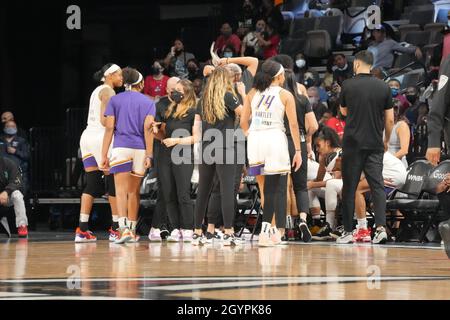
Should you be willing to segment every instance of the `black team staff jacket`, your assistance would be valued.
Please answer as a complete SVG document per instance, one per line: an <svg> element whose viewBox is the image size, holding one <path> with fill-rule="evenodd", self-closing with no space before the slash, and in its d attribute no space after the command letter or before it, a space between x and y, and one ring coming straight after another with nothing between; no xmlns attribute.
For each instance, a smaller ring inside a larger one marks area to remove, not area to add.
<svg viewBox="0 0 450 320"><path fill-rule="evenodd" d="M449 81L450 75L450 55L445 58L445 59L441 65L440 71L439 82L437 90L435 93L433 98L428 121L428 131L429 135L428 140L428 148L441 148L441 135L443 128L446 135L445 141L450 142L450 85Z"/></svg>
<svg viewBox="0 0 450 320"><path fill-rule="evenodd" d="M21 173L17 165L11 160L4 157L0 157L0 193L7 191L9 198L13 192L18 190L21 191L22 185L22 178Z"/></svg>

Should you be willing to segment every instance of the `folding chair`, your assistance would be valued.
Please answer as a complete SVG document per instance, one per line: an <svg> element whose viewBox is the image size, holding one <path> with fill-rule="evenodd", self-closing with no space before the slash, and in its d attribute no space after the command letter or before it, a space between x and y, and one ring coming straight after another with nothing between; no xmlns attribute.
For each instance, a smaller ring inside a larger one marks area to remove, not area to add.
<svg viewBox="0 0 450 320"><path fill-rule="evenodd" d="M245 190L239 194L238 203L238 215L243 216L245 220L244 226L241 229L238 234L239 237L241 237L245 229L252 229L251 241L252 240L257 229L262 216L261 211L261 206L260 195L256 179L256 177L252 176L246 176L243 180L246 186ZM256 214L256 222L253 224L250 223L250 220L254 219ZM245 213L248 212L248 214Z"/></svg>

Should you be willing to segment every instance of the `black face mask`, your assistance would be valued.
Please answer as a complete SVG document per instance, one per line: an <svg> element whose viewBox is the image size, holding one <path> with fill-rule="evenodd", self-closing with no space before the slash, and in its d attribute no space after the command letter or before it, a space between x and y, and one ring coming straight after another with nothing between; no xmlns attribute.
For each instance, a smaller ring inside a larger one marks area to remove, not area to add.
<svg viewBox="0 0 450 320"><path fill-rule="evenodd" d="M160 75L162 72L160 68L152 67L151 70L151 74L154 75Z"/></svg>
<svg viewBox="0 0 450 320"><path fill-rule="evenodd" d="M194 74L196 73L198 69L195 67L189 67L187 68L189 73Z"/></svg>
<svg viewBox="0 0 450 320"><path fill-rule="evenodd" d="M417 99L416 95L406 95L407 100L412 104L414 104L417 100Z"/></svg>
<svg viewBox="0 0 450 320"><path fill-rule="evenodd" d="M184 99L184 95L180 92L176 91L173 91L171 95L171 97L172 101L173 101L177 104L178 104Z"/></svg>

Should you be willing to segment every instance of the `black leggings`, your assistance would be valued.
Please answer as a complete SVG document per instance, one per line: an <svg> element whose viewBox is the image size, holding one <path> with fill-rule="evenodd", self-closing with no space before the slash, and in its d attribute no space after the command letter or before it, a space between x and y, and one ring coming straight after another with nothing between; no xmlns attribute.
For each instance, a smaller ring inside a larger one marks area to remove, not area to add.
<svg viewBox="0 0 450 320"><path fill-rule="evenodd" d="M307 150L307 145L306 141L301 143L301 148L302 164L300 168L296 173L292 167L291 175L298 211L302 213L309 213L309 200L307 186L308 155ZM288 140L289 151L291 162L295 154L295 146L291 137L289 135Z"/></svg>
<svg viewBox="0 0 450 320"><path fill-rule="evenodd" d="M236 164L203 164L205 163L199 165L199 180L198 191L195 210L195 229L201 229L202 227L203 221L207 212L208 201L213 190L215 174L217 176L219 183L221 197L220 201L224 224L225 229L230 229L233 227L235 212L235 178Z"/></svg>
<svg viewBox="0 0 450 320"><path fill-rule="evenodd" d="M213 224L216 226L222 226L223 222L221 211L221 192L219 180L217 174L215 175L214 180L212 192L209 201L208 208L207 212L208 224ZM237 194L238 194L241 181L242 172L244 165L242 164L237 164L236 167L234 185L234 213L238 212L237 211Z"/></svg>
<svg viewBox="0 0 450 320"><path fill-rule="evenodd" d="M194 165L192 164L186 164L174 165L169 158L162 158L158 170L160 181L162 181L162 188L169 220L173 228L178 229L193 229L193 224L194 220L193 215L193 203L190 196L191 190L191 181Z"/></svg>
<svg viewBox="0 0 450 320"><path fill-rule="evenodd" d="M286 228L287 195L287 174L283 175L265 175L264 192L264 205L263 222L271 223L274 213L276 213L275 219L277 228Z"/></svg>
<svg viewBox="0 0 450 320"><path fill-rule="evenodd" d="M156 175L158 179L158 188L156 206L153 215L152 222L151 224L153 228L161 228L163 225L166 226L168 221L168 216L167 214L165 200L163 194L163 181L160 175L159 168L160 164L164 161L160 151L161 145L160 141L155 140L153 147L154 151L155 160L153 165Z"/></svg>

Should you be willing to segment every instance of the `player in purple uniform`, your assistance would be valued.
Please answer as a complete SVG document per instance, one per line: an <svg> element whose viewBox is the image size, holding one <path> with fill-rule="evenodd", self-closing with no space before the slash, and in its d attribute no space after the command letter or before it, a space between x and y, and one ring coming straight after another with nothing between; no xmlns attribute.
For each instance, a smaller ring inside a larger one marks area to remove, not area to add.
<svg viewBox="0 0 450 320"><path fill-rule="evenodd" d="M114 177L119 218L119 227L120 237L115 242L119 244L137 241L136 232L136 225L140 200L140 185L147 169L151 167L153 156L153 141L152 126L155 114L155 103L140 92L144 89L143 77L136 69L126 68L122 71L126 91L111 98L105 112L106 120L106 129L103 142L102 157L102 168L109 168ZM114 136L114 143L110 159L107 154Z"/></svg>

